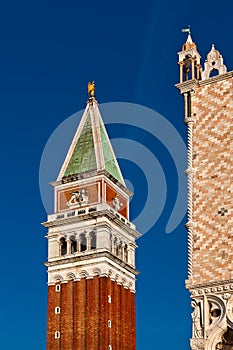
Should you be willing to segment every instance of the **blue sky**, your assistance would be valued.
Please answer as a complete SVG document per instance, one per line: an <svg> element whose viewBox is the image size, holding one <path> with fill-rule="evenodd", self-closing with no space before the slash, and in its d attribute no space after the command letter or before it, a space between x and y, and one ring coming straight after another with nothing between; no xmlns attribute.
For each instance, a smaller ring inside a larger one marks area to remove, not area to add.
<svg viewBox="0 0 233 350"><path fill-rule="evenodd" d="M177 54L186 38L181 28L191 25L193 39L197 44L203 62L213 42L222 55L229 71L233 68L232 23L233 3L229 0L222 0L219 6L211 0L193 2L181 1L124 1L120 0L114 3L107 1L39 1L14 1L2 3L0 14L0 60L1 128L2 170L1 174L2 192L2 247L1 254L2 268L0 329L1 333L1 347L9 350L17 348L40 350L45 348L46 322L46 270L42 263L47 260L45 230L39 223L47 218L41 200L38 182L40 159L47 140L56 127L69 116L85 107L87 82L95 79L97 88L96 94L99 102L129 102L148 107L158 112L170 121L184 139L186 130L183 124L183 100L174 86L178 81ZM147 146L161 162L165 172L169 190L164 211L154 227L138 241L137 266L140 273L137 284L137 350L160 348L164 350L172 348L187 349L191 330L190 321L190 302L188 293L185 288L187 266L185 218L173 233L165 235L165 229L177 192L176 174L169 155L160 144L151 141ZM137 179L128 162L121 161L122 171L134 185L135 199L132 203L132 215L140 211L141 197L136 194L143 189L139 171ZM126 138L136 134L136 130L109 128L110 137L122 135ZM142 135L141 142L146 145L149 135ZM155 196L154 207L157 201Z"/></svg>

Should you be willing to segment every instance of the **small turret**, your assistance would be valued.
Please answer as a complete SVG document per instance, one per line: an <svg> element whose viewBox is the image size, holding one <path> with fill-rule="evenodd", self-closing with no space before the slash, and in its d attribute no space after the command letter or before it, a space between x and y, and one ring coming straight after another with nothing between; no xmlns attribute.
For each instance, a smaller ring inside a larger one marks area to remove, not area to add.
<svg viewBox="0 0 233 350"><path fill-rule="evenodd" d="M204 64L204 70L202 74L202 80L205 80L209 78L213 73L218 72L218 75L221 74L228 72L226 67L223 63L223 58L219 51L215 49L214 45L213 43L211 50L208 54Z"/></svg>
<svg viewBox="0 0 233 350"><path fill-rule="evenodd" d="M179 63L180 69L180 83L193 79L201 80L201 70L200 59L201 57L197 50L197 48L196 44L192 40L190 28L189 28L187 29L181 30L184 32L188 32L188 36L186 41L183 45L182 47L182 51L178 52L179 60L178 65Z"/></svg>

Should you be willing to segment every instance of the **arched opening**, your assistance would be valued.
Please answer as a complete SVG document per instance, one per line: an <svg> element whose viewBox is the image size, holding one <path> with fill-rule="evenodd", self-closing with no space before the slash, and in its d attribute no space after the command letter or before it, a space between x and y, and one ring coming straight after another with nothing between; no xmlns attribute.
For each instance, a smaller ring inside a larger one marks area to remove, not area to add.
<svg viewBox="0 0 233 350"><path fill-rule="evenodd" d="M122 259L123 257L123 248L122 241L119 242L118 253L118 257Z"/></svg>
<svg viewBox="0 0 233 350"><path fill-rule="evenodd" d="M184 81L190 80L191 78L191 63L192 63L191 59L191 55L186 55L185 59L183 61L184 64L183 65Z"/></svg>
<svg viewBox="0 0 233 350"><path fill-rule="evenodd" d="M80 237L80 251L82 252L87 250L87 239L85 234L81 234Z"/></svg>
<svg viewBox="0 0 233 350"><path fill-rule="evenodd" d="M90 234L90 249L96 249L96 232L92 231Z"/></svg>
<svg viewBox="0 0 233 350"><path fill-rule="evenodd" d="M219 75L219 71L218 70L214 68L214 69L211 70L209 76L209 78L212 77Z"/></svg>
<svg viewBox="0 0 233 350"><path fill-rule="evenodd" d="M124 259L127 263L128 261L128 251L126 243L124 246Z"/></svg>
<svg viewBox="0 0 233 350"><path fill-rule="evenodd" d="M228 326L226 331L222 336L222 341L217 344L216 346L216 350L233 350L233 330L229 327Z"/></svg>
<svg viewBox="0 0 233 350"><path fill-rule="evenodd" d="M60 253L62 256L67 254L67 243L65 238L64 237L60 239Z"/></svg>
<svg viewBox="0 0 233 350"><path fill-rule="evenodd" d="M119 256L119 245L117 243L115 251L116 256Z"/></svg>
<svg viewBox="0 0 233 350"><path fill-rule="evenodd" d="M117 254L117 248L118 250L117 245L118 247L117 242L117 237L114 237L113 246L113 252L116 256Z"/></svg>
<svg viewBox="0 0 233 350"><path fill-rule="evenodd" d="M72 254L76 252L77 252L77 241L73 238L71 238L71 252Z"/></svg>

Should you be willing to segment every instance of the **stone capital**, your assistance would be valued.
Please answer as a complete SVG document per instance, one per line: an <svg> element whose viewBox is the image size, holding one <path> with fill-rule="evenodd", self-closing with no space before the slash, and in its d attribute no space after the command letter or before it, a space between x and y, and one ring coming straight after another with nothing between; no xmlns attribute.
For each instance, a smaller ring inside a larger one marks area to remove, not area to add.
<svg viewBox="0 0 233 350"><path fill-rule="evenodd" d="M190 341L190 346L192 350L204 350L205 346L205 339L201 338L191 338Z"/></svg>

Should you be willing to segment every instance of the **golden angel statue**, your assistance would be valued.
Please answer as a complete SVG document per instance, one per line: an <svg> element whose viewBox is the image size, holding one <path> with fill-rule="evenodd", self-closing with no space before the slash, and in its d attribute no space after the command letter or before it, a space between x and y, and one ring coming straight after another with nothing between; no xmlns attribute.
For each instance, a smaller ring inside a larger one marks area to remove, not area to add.
<svg viewBox="0 0 233 350"><path fill-rule="evenodd" d="M91 82L88 82L88 94L90 97L94 97L95 93L95 83L94 80L91 84Z"/></svg>

